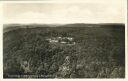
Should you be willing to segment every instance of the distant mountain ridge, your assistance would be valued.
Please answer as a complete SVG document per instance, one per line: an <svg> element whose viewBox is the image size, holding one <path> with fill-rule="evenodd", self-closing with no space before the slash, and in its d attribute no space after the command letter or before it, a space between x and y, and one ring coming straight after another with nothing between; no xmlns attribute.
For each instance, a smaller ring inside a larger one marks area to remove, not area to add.
<svg viewBox="0 0 128 81"><path fill-rule="evenodd" d="M30 28L43 27L100 27L104 26L104 27L108 26L107 27L109 26L118 27L124 27L125 24L121 23L101 23L93 24L87 23L89 24L83 23L78 23L64 24L37 24L33 23L35 24L5 24L3 25L3 29L4 33L9 31L21 28Z"/></svg>

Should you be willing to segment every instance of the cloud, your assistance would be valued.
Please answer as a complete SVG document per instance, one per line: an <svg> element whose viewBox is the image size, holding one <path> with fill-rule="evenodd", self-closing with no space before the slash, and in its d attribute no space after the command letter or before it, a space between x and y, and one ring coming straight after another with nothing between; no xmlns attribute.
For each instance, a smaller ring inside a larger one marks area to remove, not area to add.
<svg viewBox="0 0 128 81"><path fill-rule="evenodd" d="M87 0L89 2L85 3L48 3L50 4L46 3L41 4L33 3L34 4L27 3L22 5L22 3L9 4L9 3L4 6L4 14L5 22L8 23L123 23L125 21L124 18L124 11L122 3L120 5L120 0L117 0L117 3L114 3L115 0L95 0L91 1ZM104 1L106 2L101 2ZM16 8L15 6L16 4Z"/></svg>
<svg viewBox="0 0 128 81"><path fill-rule="evenodd" d="M18 14L13 18L18 19L24 19L22 18L28 19L32 19L45 18L47 16L43 13L35 12L23 12L25 13Z"/></svg>

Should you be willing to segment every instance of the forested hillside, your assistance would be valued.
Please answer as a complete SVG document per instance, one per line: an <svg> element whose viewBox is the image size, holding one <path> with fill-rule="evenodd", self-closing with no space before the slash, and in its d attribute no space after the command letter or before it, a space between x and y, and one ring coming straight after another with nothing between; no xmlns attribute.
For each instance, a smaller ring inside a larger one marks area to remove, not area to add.
<svg viewBox="0 0 128 81"><path fill-rule="evenodd" d="M11 27L15 29L9 31L9 30L3 34L3 73L4 78L124 78L125 76L125 29L124 25L95 25L75 24L72 24L68 25L64 25L53 27L49 26L33 25L22 25L18 29L17 27L19 26L13 27ZM46 39L55 39L59 38L59 37L64 39L65 38L71 38L74 40L70 41L68 40L71 44L66 43L65 41L55 42L50 42Z"/></svg>

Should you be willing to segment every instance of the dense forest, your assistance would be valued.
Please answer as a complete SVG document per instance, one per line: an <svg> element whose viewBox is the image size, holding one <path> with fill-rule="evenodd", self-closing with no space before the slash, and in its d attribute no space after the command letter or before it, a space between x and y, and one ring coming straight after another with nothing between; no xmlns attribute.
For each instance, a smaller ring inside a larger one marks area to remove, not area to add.
<svg viewBox="0 0 128 81"><path fill-rule="evenodd" d="M123 24L109 24L111 25L105 24L98 25L94 24L95 25L87 24L77 24L61 25L53 26L53 27L49 25L36 25L32 24L34 25L8 25L8 27L5 27L3 35L3 77L6 78L124 78L125 76L125 28ZM57 42L58 43L52 43L46 40L46 39L51 38L55 37L54 38L60 37L64 38L65 37L70 38L68 37L73 38L73 42L76 44L69 45L65 43L62 44Z"/></svg>

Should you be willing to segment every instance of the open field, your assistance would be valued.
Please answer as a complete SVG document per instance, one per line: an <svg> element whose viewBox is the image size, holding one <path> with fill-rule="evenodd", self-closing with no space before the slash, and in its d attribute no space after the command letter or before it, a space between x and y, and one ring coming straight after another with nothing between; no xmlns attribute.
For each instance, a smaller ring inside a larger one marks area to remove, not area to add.
<svg viewBox="0 0 128 81"><path fill-rule="evenodd" d="M4 30L3 37L3 73L4 78L124 78L125 76L125 28L123 24L78 24L56 25L40 25L35 24L31 25L4 25L7 26Z"/></svg>

